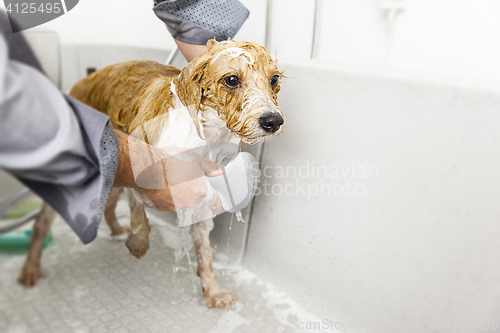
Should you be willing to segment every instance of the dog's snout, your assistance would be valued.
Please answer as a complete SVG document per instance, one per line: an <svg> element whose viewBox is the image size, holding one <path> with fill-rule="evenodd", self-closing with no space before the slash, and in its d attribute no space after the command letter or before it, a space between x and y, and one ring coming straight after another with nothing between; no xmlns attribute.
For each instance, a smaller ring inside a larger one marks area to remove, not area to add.
<svg viewBox="0 0 500 333"><path fill-rule="evenodd" d="M280 127L284 122L283 118L279 114L275 113L267 113L260 117L260 124L263 129L267 132L274 132L278 131Z"/></svg>

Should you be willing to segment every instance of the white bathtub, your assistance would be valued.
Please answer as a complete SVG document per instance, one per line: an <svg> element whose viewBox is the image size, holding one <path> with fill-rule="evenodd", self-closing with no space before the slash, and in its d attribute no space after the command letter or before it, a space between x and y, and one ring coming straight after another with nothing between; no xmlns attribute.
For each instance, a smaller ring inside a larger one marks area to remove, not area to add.
<svg viewBox="0 0 500 333"><path fill-rule="evenodd" d="M321 318L351 325L365 322L366 332L387 332L395 326L394 332L429 331L429 326L439 332L480 332L497 327L500 314L500 271L498 263L500 247L500 87L483 83L460 83L450 79L431 79L408 74L389 74L357 69L347 69L310 62L288 64L287 77L279 101L285 115L285 131L280 139L266 143L261 167L267 170L268 194L256 197L245 260L245 265L264 278L281 287L305 307Z"/></svg>
<svg viewBox="0 0 500 333"><path fill-rule="evenodd" d="M500 109L500 88L484 83L460 83L450 79L431 79L403 73L385 73L359 69L347 69L314 62L280 64L282 68L288 67L278 102L285 115L285 132L279 138L266 143L262 153L261 193L257 197L252 208L246 211L247 224L235 224L228 242L228 216L220 218L212 235L213 246L228 254L232 263L237 262L288 295L309 314L304 316L291 312L281 318L273 312L281 326L254 327L252 319L244 325L227 326L230 332L311 332L319 329L364 332L425 332L432 330L443 332L481 332L498 327L500 308L500 270L496 260L500 249ZM63 61L63 68L72 68L71 78L83 75L91 60L82 59L86 49L66 46L65 53L73 56ZM0 198L16 186L7 186L6 176L0 173ZM103 52L98 59L113 63L112 51ZM226 311L216 318L217 327L223 331ZM140 265L145 269L158 264L158 258ZM22 261L19 257L10 268L15 271ZM124 263L139 267L132 258ZM164 57L160 51L149 58ZM79 247L78 240L73 243L65 246ZM68 83L63 70L61 82ZM127 57L121 52L120 61ZM124 246L120 255L126 256Z"/></svg>

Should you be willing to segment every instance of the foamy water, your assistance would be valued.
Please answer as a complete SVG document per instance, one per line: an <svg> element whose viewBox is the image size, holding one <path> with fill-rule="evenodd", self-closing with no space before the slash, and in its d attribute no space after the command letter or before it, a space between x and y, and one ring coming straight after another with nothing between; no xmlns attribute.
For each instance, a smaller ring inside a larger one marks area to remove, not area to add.
<svg viewBox="0 0 500 333"><path fill-rule="evenodd" d="M316 317L304 309L279 288L261 279L247 268L227 264L226 248L222 247L214 255L213 267L217 274L216 278L221 287L237 295L238 301L233 307L225 309L208 309L203 298L199 280L195 273L195 258L190 234L184 234L184 245L178 228L153 216L149 218L153 227L150 239L150 250L143 259L138 260L131 256L123 243L109 239L109 231L104 222L101 227L98 239L86 246L82 245L64 222L59 219L54 223L54 243L45 251L42 263L43 276L37 287L29 290L15 283L26 256L0 254L0 332L133 332L195 332L225 333L236 332L324 332L319 330L308 330L292 329L294 322L319 322ZM128 223L128 208L125 202L119 202L117 213L122 226Z"/></svg>

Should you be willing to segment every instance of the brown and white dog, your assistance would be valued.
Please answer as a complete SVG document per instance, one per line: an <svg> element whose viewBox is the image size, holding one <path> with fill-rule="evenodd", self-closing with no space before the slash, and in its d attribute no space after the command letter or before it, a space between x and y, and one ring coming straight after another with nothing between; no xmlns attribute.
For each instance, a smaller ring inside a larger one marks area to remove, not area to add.
<svg viewBox="0 0 500 333"><path fill-rule="evenodd" d="M253 43L228 40L219 43L212 40L207 43L208 51L194 59L181 71L169 66L149 61L133 61L110 66L95 72L77 83L70 92L73 97L109 115L113 126L131 135L147 127L148 143L161 148L170 147L184 150L206 145L206 142L261 143L270 136L279 135L283 130L283 115L277 104L277 100L282 74L265 48ZM225 307L235 302L235 295L221 290L215 280L211 266L212 254L208 236L213 227L213 220L209 219L190 226L198 262L198 272L208 307ZM48 234L53 214L52 209L45 205L35 224L29 253L19 280L22 285L34 285L38 280L43 239ZM134 256L141 258L149 248L148 236L151 228L142 205L130 191L128 196L131 215L131 226L126 245ZM105 218L114 236L125 235L129 231L119 225L114 211L121 189L114 188L109 197L105 213Z"/></svg>

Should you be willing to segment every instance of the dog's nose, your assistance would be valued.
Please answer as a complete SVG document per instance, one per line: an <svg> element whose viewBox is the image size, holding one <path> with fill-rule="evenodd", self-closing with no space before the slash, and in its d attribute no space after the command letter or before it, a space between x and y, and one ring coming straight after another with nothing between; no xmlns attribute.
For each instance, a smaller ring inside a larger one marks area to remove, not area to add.
<svg viewBox="0 0 500 333"><path fill-rule="evenodd" d="M267 113L260 117L260 124L263 129L267 132L276 132L284 122L283 118L278 114L276 113Z"/></svg>

